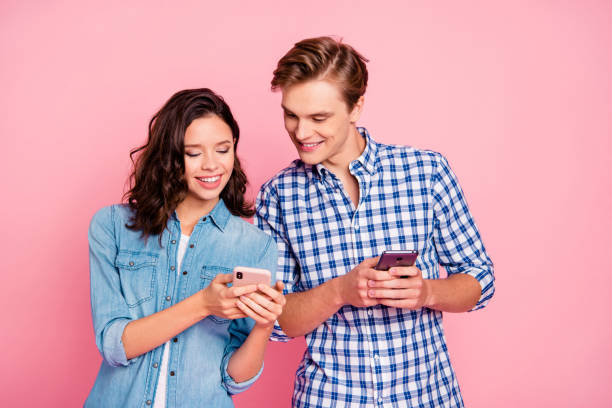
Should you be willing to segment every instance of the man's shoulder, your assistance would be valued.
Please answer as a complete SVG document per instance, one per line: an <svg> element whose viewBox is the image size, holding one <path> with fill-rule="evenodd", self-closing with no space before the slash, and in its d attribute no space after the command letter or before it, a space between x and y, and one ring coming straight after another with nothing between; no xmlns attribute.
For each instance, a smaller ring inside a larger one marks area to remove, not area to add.
<svg viewBox="0 0 612 408"><path fill-rule="evenodd" d="M446 160L442 154L432 150L416 148L412 146L393 144L378 144L378 148L377 152L379 165L386 169L392 168L399 165L403 168L415 166L421 168L425 168L435 170L440 164Z"/></svg>
<svg viewBox="0 0 612 408"><path fill-rule="evenodd" d="M276 173L273 177L263 184L260 190L262 192L267 192L285 190L289 187L305 183L308 178L308 172L312 170L300 160L296 158L290 165Z"/></svg>

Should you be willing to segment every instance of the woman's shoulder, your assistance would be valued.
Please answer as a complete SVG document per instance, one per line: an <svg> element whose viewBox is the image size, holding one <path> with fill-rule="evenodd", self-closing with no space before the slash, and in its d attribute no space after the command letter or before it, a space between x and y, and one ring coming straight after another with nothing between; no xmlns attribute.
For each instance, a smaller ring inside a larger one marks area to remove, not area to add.
<svg viewBox="0 0 612 408"><path fill-rule="evenodd" d="M132 216L132 211L127 204L113 204L101 208L95 212L92 218L91 224L109 223L113 223L119 221L124 223L129 221Z"/></svg>
<svg viewBox="0 0 612 408"><path fill-rule="evenodd" d="M231 230L231 232L237 234L237 236L242 238L246 238L250 240L268 242L273 239L272 237L252 224L241 218L237 216L232 215L229 221L228 226Z"/></svg>
<svg viewBox="0 0 612 408"><path fill-rule="evenodd" d="M89 228L89 233L96 235L103 233L115 235L119 234L120 236L123 230L127 230L126 224L130 223L132 215L132 211L128 205L124 204L114 204L103 207L96 211L92 217Z"/></svg>

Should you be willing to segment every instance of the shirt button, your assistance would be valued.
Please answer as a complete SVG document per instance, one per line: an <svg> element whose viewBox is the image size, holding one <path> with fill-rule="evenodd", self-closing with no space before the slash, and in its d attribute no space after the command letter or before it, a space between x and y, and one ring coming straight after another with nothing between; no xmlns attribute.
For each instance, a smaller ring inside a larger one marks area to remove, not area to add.
<svg viewBox="0 0 612 408"><path fill-rule="evenodd" d="M354 230L359 230L360 227L357 223L354 228L356 229Z"/></svg>
<svg viewBox="0 0 612 408"><path fill-rule="evenodd" d="M147 400L146 403L146 405L151 405L152 401L151 400Z"/></svg>
<svg viewBox="0 0 612 408"><path fill-rule="evenodd" d="M175 343L179 341L178 340L175 336L175 338L173 338L173 342Z"/></svg>
<svg viewBox="0 0 612 408"><path fill-rule="evenodd" d="M381 403L382 403L382 397L379 396L378 398L378 402Z"/></svg>
<svg viewBox="0 0 612 408"><path fill-rule="evenodd" d="M134 266L134 262L132 261L130 261L129 264L130 266Z"/></svg>
<svg viewBox="0 0 612 408"><path fill-rule="evenodd" d="M373 315L373 312L370 308L368 311L368 315L371 316Z"/></svg>
<svg viewBox="0 0 612 408"><path fill-rule="evenodd" d="M171 242L172 244L176 244L176 240L172 240Z"/></svg>
<svg viewBox="0 0 612 408"><path fill-rule="evenodd" d="M170 296L166 296L165 299L166 301L170 301L171 299L171 297Z"/></svg>
<svg viewBox="0 0 612 408"><path fill-rule="evenodd" d="M380 360L380 358L379 354L375 354L374 356L375 360L378 360L376 361Z"/></svg>
<svg viewBox="0 0 612 408"><path fill-rule="evenodd" d="M175 269L175 266L171 266L170 269L172 271L176 270Z"/></svg>
<svg viewBox="0 0 612 408"><path fill-rule="evenodd" d="M206 221L207 219L207 217L203 217L202 221Z"/></svg>
<svg viewBox="0 0 612 408"><path fill-rule="evenodd" d="M194 248L194 244L190 244L190 248Z"/></svg>
<svg viewBox="0 0 612 408"><path fill-rule="evenodd" d="M158 368L158 363L154 363L153 366L154 368Z"/></svg>
<svg viewBox="0 0 612 408"><path fill-rule="evenodd" d="M170 376L174 376L175 374L174 370L173 372L172 370L170 373Z"/></svg>
<svg viewBox="0 0 612 408"><path fill-rule="evenodd" d="M183 271L182 275L183 273L183 275L187 275L188 272L187 271Z"/></svg>

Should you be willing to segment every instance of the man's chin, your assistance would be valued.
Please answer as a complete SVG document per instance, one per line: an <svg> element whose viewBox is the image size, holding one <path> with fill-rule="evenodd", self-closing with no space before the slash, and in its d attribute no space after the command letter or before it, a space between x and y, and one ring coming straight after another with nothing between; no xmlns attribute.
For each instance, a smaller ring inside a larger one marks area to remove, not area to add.
<svg viewBox="0 0 612 408"><path fill-rule="evenodd" d="M307 154L299 154L300 160L306 164L311 165L316 165L322 162L324 160L320 159L319 155Z"/></svg>

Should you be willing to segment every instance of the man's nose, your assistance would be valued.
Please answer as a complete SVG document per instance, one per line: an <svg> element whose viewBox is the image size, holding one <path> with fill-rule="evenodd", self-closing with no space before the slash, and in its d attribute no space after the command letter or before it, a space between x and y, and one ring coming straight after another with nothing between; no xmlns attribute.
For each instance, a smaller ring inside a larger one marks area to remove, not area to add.
<svg viewBox="0 0 612 408"><path fill-rule="evenodd" d="M298 123L296 131L296 138L300 141L306 140L308 138L312 135L312 129L307 122L307 121L302 120L298 122Z"/></svg>

